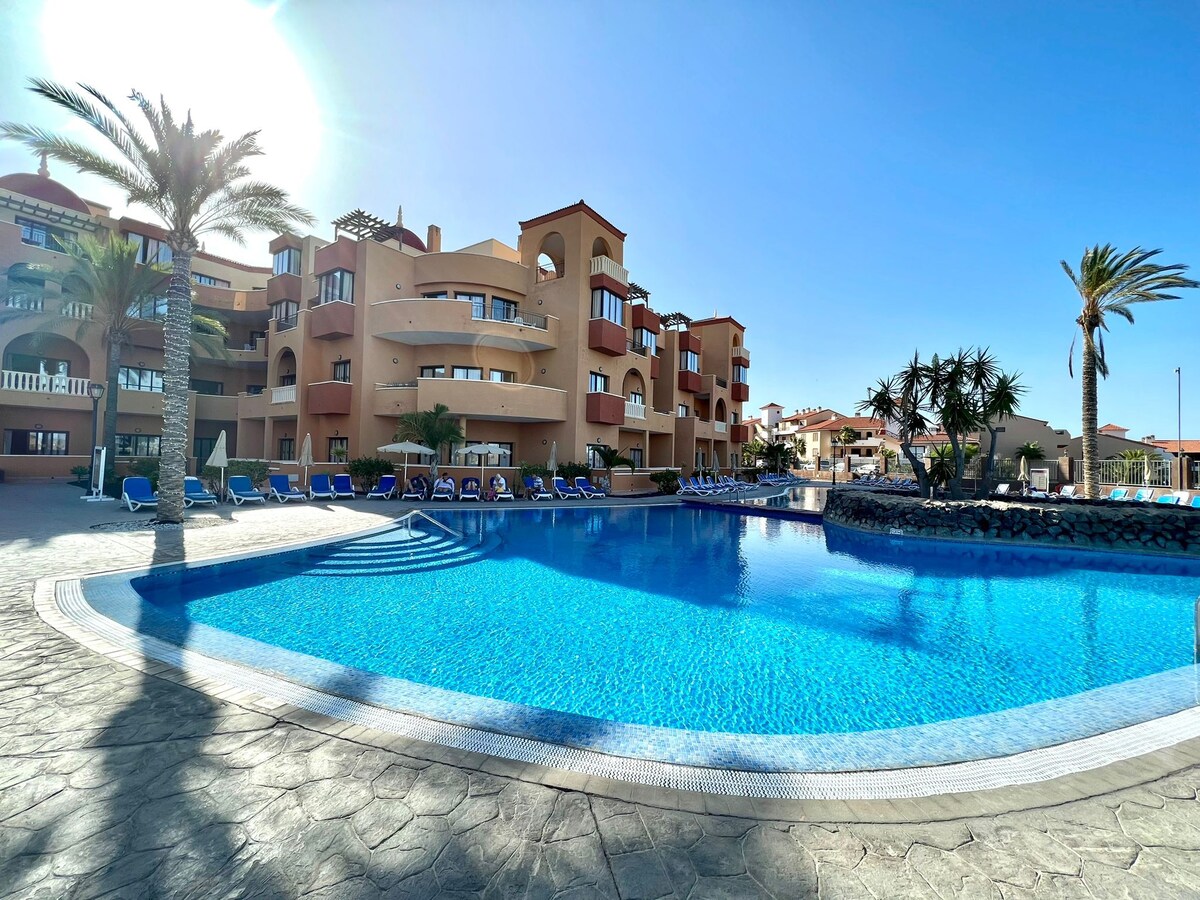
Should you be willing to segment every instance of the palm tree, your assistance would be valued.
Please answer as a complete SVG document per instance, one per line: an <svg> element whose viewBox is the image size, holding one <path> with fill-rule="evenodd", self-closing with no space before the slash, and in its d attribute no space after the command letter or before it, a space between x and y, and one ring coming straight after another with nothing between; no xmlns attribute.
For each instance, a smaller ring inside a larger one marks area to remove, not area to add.
<svg viewBox="0 0 1200 900"><path fill-rule="evenodd" d="M1020 374L999 373L982 403L981 417L990 437L988 453L975 498L984 499L991 493L993 479L998 428L1000 422L1015 415L1020 404L1020 397L1026 389L1019 382Z"/></svg>
<svg viewBox="0 0 1200 900"><path fill-rule="evenodd" d="M146 206L162 220L173 259L164 329L164 408L161 446L158 521L175 524L183 520L183 482L186 466L192 311L191 262L204 234L215 234L243 244L243 231L256 228L281 233L296 224L310 225L315 219L306 211L292 204L282 189L249 178L248 160L262 154L254 131L227 141L218 130L197 131L189 113L182 125L162 98L156 106L137 90L129 96L146 121L150 135L148 140L115 105L95 88L79 84L80 92L47 80L32 79L30 90L69 112L103 136L116 150L115 159L96 152L78 141L32 126L9 123L0 124L0 134L88 174L96 175L125 192L128 204Z"/></svg>
<svg viewBox="0 0 1200 900"><path fill-rule="evenodd" d="M1148 483L1148 465L1151 455L1144 449L1125 449L1116 454L1113 459L1120 461L1121 482L1126 484L1139 483ZM1139 471L1143 474L1141 479L1133 478L1134 473Z"/></svg>
<svg viewBox="0 0 1200 900"><path fill-rule="evenodd" d="M929 478L934 486L949 486L954 478L956 470L956 452L950 444L943 444L932 447L928 456L929 464Z"/></svg>
<svg viewBox="0 0 1200 900"><path fill-rule="evenodd" d="M446 446L464 442L465 436L457 417L451 415L448 406L438 403L432 410L418 411L402 414L399 418L394 438L397 442L414 441L434 450L433 461L430 467L430 474L435 476L442 449Z"/></svg>
<svg viewBox="0 0 1200 900"><path fill-rule="evenodd" d="M1200 282L1184 277L1188 267L1182 264L1162 265L1149 261L1162 250L1143 250L1140 246L1122 254L1110 244L1085 249L1077 275L1064 259L1059 262L1082 299L1082 310L1076 320L1083 337L1082 368L1082 442L1085 496L1091 500L1099 496L1097 374L1106 379L1109 373L1102 335L1108 328L1106 316L1110 313L1133 324L1134 318L1130 308L1133 304L1179 299L1174 290L1200 287ZM1069 369L1073 377L1073 341L1069 361Z"/></svg>
<svg viewBox="0 0 1200 900"><path fill-rule="evenodd" d="M612 483L612 470L617 467L627 466L632 474L635 468L635 462L621 454L618 449L604 446L594 448L595 457L603 464L610 491Z"/></svg>
<svg viewBox="0 0 1200 900"><path fill-rule="evenodd" d="M1046 456L1038 441L1032 441L1024 444L1014 450L1014 459L1018 461L1018 464L1023 460L1027 463L1043 460Z"/></svg>
<svg viewBox="0 0 1200 900"><path fill-rule="evenodd" d="M858 440L858 432L847 424L840 429L837 436L837 440L842 448L842 457L844 461L847 454L847 448Z"/></svg>
<svg viewBox="0 0 1200 900"><path fill-rule="evenodd" d="M749 467L753 466L756 467L758 462L763 456L766 444L760 439L756 438L742 445L743 464Z"/></svg>
<svg viewBox="0 0 1200 900"><path fill-rule="evenodd" d="M763 445L762 456L765 466L769 472L776 473L781 471L789 458L790 450L787 444L781 441L779 442L768 442Z"/></svg>

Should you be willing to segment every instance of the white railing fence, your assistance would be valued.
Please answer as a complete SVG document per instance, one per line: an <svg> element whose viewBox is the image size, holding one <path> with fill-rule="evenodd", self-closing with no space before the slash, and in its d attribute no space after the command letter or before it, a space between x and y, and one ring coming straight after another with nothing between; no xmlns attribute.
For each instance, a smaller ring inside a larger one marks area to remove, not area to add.
<svg viewBox="0 0 1200 900"><path fill-rule="evenodd" d="M66 317L83 320L90 320L93 316L93 304L77 301L64 301L61 306L61 314Z"/></svg>
<svg viewBox="0 0 1200 900"><path fill-rule="evenodd" d="M610 276L626 286L629 282L627 269L606 256L591 257L590 264L590 275L596 275L601 274Z"/></svg>
<svg viewBox="0 0 1200 900"><path fill-rule="evenodd" d="M1161 459L1139 460L1107 459L1097 461L1099 469L1100 483L1106 485L1123 485L1157 487L1172 487L1172 462L1167 459ZM1075 482L1083 481L1083 459L1074 459L1073 464Z"/></svg>
<svg viewBox="0 0 1200 900"><path fill-rule="evenodd" d="M290 402L294 402L297 398L297 389L296 385L288 385L284 386L274 387L271 390L271 404L278 404Z"/></svg>
<svg viewBox="0 0 1200 900"><path fill-rule="evenodd" d="M714 421L713 425L715 433L725 434L728 430L728 426L726 422L720 421Z"/></svg>
<svg viewBox="0 0 1200 900"><path fill-rule="evenodd" d="M0 389L17 391L62 394L72 396L88 396L89 379L7 370L3 370L0 380Z"/></svg>
<svg viewBox="0 0 1200 900"><path fill-rule="evenodd" d="M646 408L644 404L629 401L625 401L625 414L626 418L639 419L646 419Z"/></svg>

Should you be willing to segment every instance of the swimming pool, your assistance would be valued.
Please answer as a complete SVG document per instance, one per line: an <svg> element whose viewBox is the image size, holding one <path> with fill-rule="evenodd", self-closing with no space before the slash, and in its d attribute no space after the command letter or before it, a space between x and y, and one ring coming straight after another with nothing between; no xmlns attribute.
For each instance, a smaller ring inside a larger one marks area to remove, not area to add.
<svg viewBox="0 0 1200 900"><path fill-rule="evenodd" d="M842 529L717 510L659 507L438 510L438 520L483 542L467 551L433 526L413 524L414 541L397 529L355 541L231 563L151 574L134 581L136 603L97 593L96 610L141 631L379 704L498 731L675 762L771 769L903 766L977 758L1058 743L1194 706L1194 605L1200 590L1200 561L884 538Z"/></svg>

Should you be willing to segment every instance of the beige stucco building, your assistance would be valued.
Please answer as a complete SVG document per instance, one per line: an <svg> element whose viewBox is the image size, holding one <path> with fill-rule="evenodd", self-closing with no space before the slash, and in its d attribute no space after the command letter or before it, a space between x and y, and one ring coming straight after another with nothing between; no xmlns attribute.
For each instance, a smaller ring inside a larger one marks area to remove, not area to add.
<svg viewBox="0 0 1200 900"><path fill-rule="evenodd" d="M622 477L616 488L644 484L649 469L736 466L747 431L740 412L749 395L745 328L731 317L690 320L681 314L659 315L623 265L626 235L584 202L521 222L515 248L493 239L444 252L440 229L430 225L425 237L357 211L336 221L334 240L283 234L267 243L273 266L249 266L202 252L194 260L196 305L223 318L231 335L224 354L194 350L190 404L193 468L206 458L219 432L227 432L232 456L271 460L288 472L306 434L320 463L371 454L393 439L398 415L444 404L461 420L468 443L495 442L511 452L485 461L492 469L508 469L522 461L545 463L556 444L558 461L586 462L595 446L616 447L638 464L641 478ZM61 269L69 262L60 244L85 234L116 235L139 242L145 261L168 260L162 230L85 201L44 173L0 177L0 288L8 313L0 325L4 372L0 387L0 424L5 440L0 465L8 477L64 476L90 457L92 410L87 383L104 380L104 346L85 298L29 267L39 262ZM162 327L150 321L122 357L118 457L157 456L161 422ZM480 460L450 454L442 464L478 469Z"/></svg>

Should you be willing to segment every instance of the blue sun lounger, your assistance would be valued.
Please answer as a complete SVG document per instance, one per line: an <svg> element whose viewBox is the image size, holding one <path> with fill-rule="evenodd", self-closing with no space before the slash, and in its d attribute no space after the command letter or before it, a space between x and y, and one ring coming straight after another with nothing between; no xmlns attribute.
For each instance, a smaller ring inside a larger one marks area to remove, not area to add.
<svg viewBox="0 0 1200 900"><path fill-rule="evenodd" d="M606 498L607 495L605 491L592 485L587 477L581 476L577 476L574 480L575 488L581 492L583 496L590 499L597 498Z"/></svg>
<svg viewBox="0 0 1200 900"><path fill-rule="evenodd" d="M347 498L352 499L356 499L356 493L353 487L350 475L346 474L335 474L333 477L333 488L335 499Z"/></svg>
<svg viewBox="0 0 1200 900"><path fill-rule="evenodd" d="M184 480L184 501L185 509L197 504L217 506L218 497L205 489L200 479L194 476L186 476Z"/></svg>
<svg viewBox="0 0 1200 900"><path fill-rule="evenodd" d="M380 480L376 487L366 495L366 499L391 499L395 493L397 488L397 480L394 474L380 476Z"/></svg>
<svg viewBox="0 0 1200 900"><path fill-rule="evenodd" d="M525 491L524 495L525 499L540 500L553 500L553 495L551 492L546 490L544 486L540 487L534 477L530 476L524 476L523 481Z"/></svg>
<svg viewBox="0 0 1200 900"><path fill-rule="evenodd" d="M268 495L254 489L250 477L244 476L231 476L228 481L227 488L227 498L239 506L247 502L260 502L265 504Z"/></svg>
<svg viewBox="0 0 1200 900"><path fill-rule="evenodd" d="M122 503L132 512L144 507L156 508L158 501L158 496L152 489L149 478L138 476L131 476L123 478L122 487Z"/></svg>
<svg viewBox="0 0 1200 900"><path fill-rule="evenodd" d="M315 474L311 477L308 495L310 500L319 499L335 499L336 495L331 485L330 475L326 474Z"/></svg>
<svg viewBox="0 0 1200 900"><path fill-rule="evenodd" d="M458 498L460 500L472 500L481 501L479 480L475 478L464 478L462 482Z"/></svg>
<svg viewBox="0 0 1200 900"><path fill-rule="evenodd" d="M281 504L291 500L308 500L307 495L292 486L287 475L283 474L270 474L269 479L269 498L277 499Z"/></svg>
<svg viewBox="0 0 1200 900"><path fill-rule="evenodd" d="M579 489L568 484L565 479L556 475L553 479L553 488L556 495L562 499L581 499L584 495Z"/></svg>

